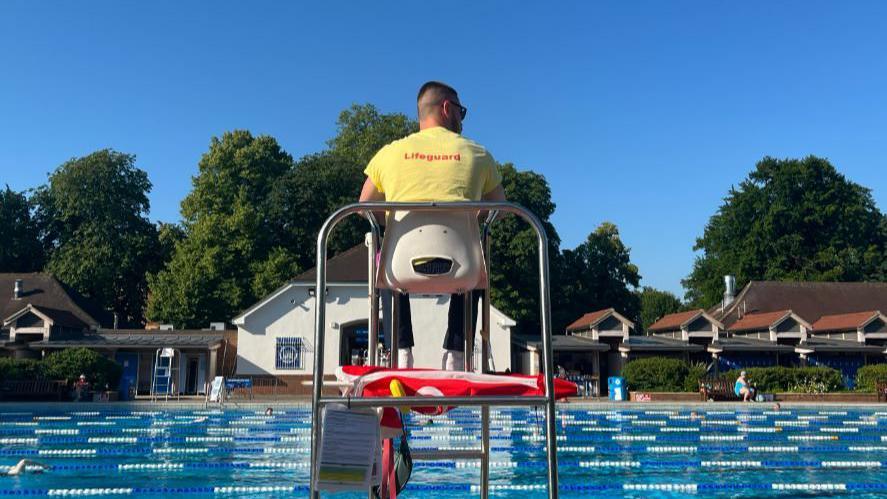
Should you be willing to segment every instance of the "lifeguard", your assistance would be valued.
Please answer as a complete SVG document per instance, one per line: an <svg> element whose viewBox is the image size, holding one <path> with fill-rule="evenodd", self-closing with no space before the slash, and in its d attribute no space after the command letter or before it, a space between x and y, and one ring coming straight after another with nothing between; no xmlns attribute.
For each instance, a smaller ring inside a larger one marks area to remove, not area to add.
<svg viewBox="0 0 887 499"><path fill-rule="evenodd" d="M462 136L462 123L468 110L461 104L457 93L451 86L431 80L420 87L417 99L419 125L420 131L383 147L372 159L364 171L367 176L360 195L360 202L379 201L401 202L454 201L505 201L506 197L495 161L484 147ZM447 370L459 369L463 365L464 327L463 321L464 295L451 295L448 317L448 326L443 347L446 351L444 365ZM398 294L398 366L412 368L412 349L414 343L408 294Z"/></svg>

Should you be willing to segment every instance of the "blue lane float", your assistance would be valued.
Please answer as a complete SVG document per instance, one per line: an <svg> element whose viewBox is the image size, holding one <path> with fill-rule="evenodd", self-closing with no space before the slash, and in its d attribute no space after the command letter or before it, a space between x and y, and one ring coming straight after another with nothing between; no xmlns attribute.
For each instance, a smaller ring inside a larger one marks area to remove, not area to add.
<svg viewBox="0 0 887 499"><path fill-rule="evenodd" d="M596 484L563 484L558 487L561 492L573 492L584 493L624 491L629 492L670 492L681 493L714 492L769 491L779 493L810 493L875 492L887 491L887 482L863 483L848 482L796 483L773 482L752 484L692 483L618 483ZM102 488L47 488L0 490L0 495L9 496L81 496L148 495L202 495L281 494L303 493L307 491L307 487L300 485L266 485L264 486L206 486L184 487L134 487ZM457 492L476 493L479 488L474 484L409 484L405 490L413 492ZM491 484L490 490L503 492L508 491L525 492L545 490L545 485L537 484Z"/></svg>

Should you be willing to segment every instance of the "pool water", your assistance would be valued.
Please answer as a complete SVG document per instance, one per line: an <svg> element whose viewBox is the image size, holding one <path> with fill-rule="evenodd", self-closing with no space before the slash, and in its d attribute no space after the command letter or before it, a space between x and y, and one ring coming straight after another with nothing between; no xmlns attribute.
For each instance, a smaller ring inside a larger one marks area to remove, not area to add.
<svg viewBox="0 0 887 499"><path fill-rule="evenodd" d="M883 497L887 492L887 479L881 469L887 466L887 411L877 406L841 407L787 407L775 412L767 405L714 404L676 407L649 405L572 404L559 406L558 427L560 497L674 497L690 495L724 497L793 497L801 495L844 495L856 497ZM47 472L0 478L0 495L135 495L143 497L206 496L268 497L307 496L310 426L310 408L306 405L276 406L272 416L264 416L264 406L252 405L214 409L180 406L34 404L0 406L0 472L25 457L51 466ZM530 408L492 410L491 496L504 498L547 497L543 412ZM464 408L433 418L411 416L408 426L412 449L475 448L481 443L478 411ZM479 472L476 461L417 461L405 498L476 497ZM366 492L331 496L345 498L366 498Z"/></svg>

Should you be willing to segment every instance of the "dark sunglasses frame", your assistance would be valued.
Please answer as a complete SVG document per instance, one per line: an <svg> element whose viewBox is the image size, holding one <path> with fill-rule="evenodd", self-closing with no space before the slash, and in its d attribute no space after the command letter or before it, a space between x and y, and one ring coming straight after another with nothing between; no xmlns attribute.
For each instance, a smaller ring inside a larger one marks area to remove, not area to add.
<svg viewBox="0 0 887 499"><path fill-rule="evenodd" d="M448 102L452 105L457 106L460 110L461 118L463 121L466 117L468 109L464 106L449 99L445 99L441 102Z"/></svg>

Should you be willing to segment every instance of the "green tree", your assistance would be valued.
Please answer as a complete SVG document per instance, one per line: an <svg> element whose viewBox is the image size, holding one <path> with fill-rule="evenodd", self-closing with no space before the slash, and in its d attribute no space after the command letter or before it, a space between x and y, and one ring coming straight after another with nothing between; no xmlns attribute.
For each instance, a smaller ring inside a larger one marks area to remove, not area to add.
<svg viewBox="0 0 887 499"><path fill-rule="evenodd" d="M181 225L170 223L159 222L157 225L158 243L158 258L159 264L158 269L164 266L172 259L177 244L184 240L186 236L184 229Z"/></svg>
<svg viewBox="0 0 887 499"><path fill-rule="evenodd" d="M357 201L365 178L363 171L372 156L386 144L404 137L417 130L417 124L401 113L382 114L371 104L353 106L341 113L337 122L337 135L328 142L329 150L303 157L276 185L271 194L271 209L269 216L274 226L280 227L283 243L291 254L287 261L294 262L298 269L314 268L316 261L315 249L317 235L321 226L328 216L343 206ZM367 223L355 216L347 218L337 226L328 244L330 256L363 242L364 233L368 231Z"/></svg>
<svg viewBox="0 0 887 499"><path fill-rule="evenodd" d="M33 272L41 269L43 265L43 251L39 238L38 228L31 215L32 207L30 201L25 194L12 191L7 184L5 191L0 191L0 248L0 272Z"/></svg>
<svg viewBox="0 0 887 499"><path fill-rule="evenodd" d="M63 379L73 383L81 374L86 375L88 382L98 389L103 389L106 385L111 389L116 389L122 372L122 367L116 362L92 350L80 347L64 349L51 354L42 361L42 371L46 378L59 380Z"/></svg>
<svg viewBox="0 0 887 499"><path fill-rule="evenodd" d="M341 112L337 121L337 135L328 142L330 152L359 166L361 172L379 149L391 142L418 131L418 124L403 114L399 113L383 114L373 104L366 104L360 105L354 104L349 108Z"/></svg>
<svg viewBox="0 0 887 499"><path fill-rule="evenodd" d="M638 286L641 277L636 266L630 262L630 249L625 246L620 238L618 228L612 223L604 222L581 244L575 250L564 250L560 274L558 308L557 332L563 331L567 324L587 312L612 307L628 318L637 322L640 310L640 301L637 295L630 289Z"/></svg>
<svg viewBox="0 0 887 499"><path fill-rule="evenodd" d="M335 153L325 152L307 156L298 161L294 169L286 174L276 185L271 194L272 201L269 216L273 225L280 227L285 246L291 251L294 261L301 270L316 266L315 253L317 235L322 224L334 211L345 205L357 202L364 179L361 165ZM370 229L366 222L355 216L346 219L337 226L329 243L330 256L351 247L363 240L363 234Z"/></svg>
<svg viewBox="0 0 887 499"><path fill-rule="evenodd" d="M680 311L683 305L679 298L670 292L659 290L645 285L638 294L640 302L640 319L641 325L644 331L654 322L665 315Z"/></svg>
<svg viewBox="0 0 887 499"><path fill-rule="evenodd" d="M848 180L825 159L809 156L801 160L764 157L737 189L731 189L724 203L709 221L701 238L697 239L694 249L704 251L696 260L692 272L683 282L688 291L686 299L696 306L707 307L720 302L723 293L722 275L735 275L739 287L752 280L840 281L887 281L887 222L876 206L869 190Z"/></svg>
<svg viewBox="0 0 887 499"><path fill-rule="evenodd" d="M151 294L148 305L148 316L153 320L171 322L179 327L196 327L212 321L227 320L254 303L271 286L266 279L255 277L280 267L280 256L278 248L282 247L279 228L268 221L270 195L275 185L292 167L292 157L282 150L274 138L267 136L254 137L247 131L237 130L212 139L209 150L200 160L198 175L193 178L193 189L182 203L183 228L186 238L174 243L175 251L164 270L149 276Z"/></svg>
<svg viewBox="0 0 887 499"><path fill-rule="evenodd" d="M363 169L376 150L392 141L406 136L418 127L403 114L382 114L372 105L356 105L340 113L337 136L329 141L330 150L307 156L294 163L271 137L254 137L246 131L235 131L213 140L208 153L201 158L199 175L195 177L193 190L182 203L184 238L174 243L175 251L166 268L150 278L149 316L153 319L171 322L177 325L196 326L212 320L229 319L300 272L315 265L316 236L324 220L337 208L357 201L364 178ZM329 246L331 255L361 242L368 225L356 217L351 217L337 227Z"/></svg>
<svg viewBox="0 0 887 499"><path fill-rule="evenodd" d="M498 308L517 322L517 332L521 334L534 335L540 332L539 301L538 240L535 232L529 224L522 219L514 216L504 216L494 224L491 236L491 270L490 274L492 303ZM560 238L549 219L556 207L551 198L551 189L543 175L530 171L518 171L513 164L507 163L501 166L502 184L509 201L522 205L536 215L542 223L547 233L550 264L550 286L553 291L556 287L558 280ZM552 299L556 299L557 294L551 291Z"/></svg>
<svg viewBox="0 0 887 499"><path fill-rule="evenodd" d="M155 226L148 220L150 183L146 173L135 166L135 156L106 149L64 163L49 178L48 183L37 190L33 198L37 207L36 216L48 254L47 270L85 296L92 299L104 308L116 312L124 325L142 323L147 290L145 275L156 264L157 236Z"/></svg>

